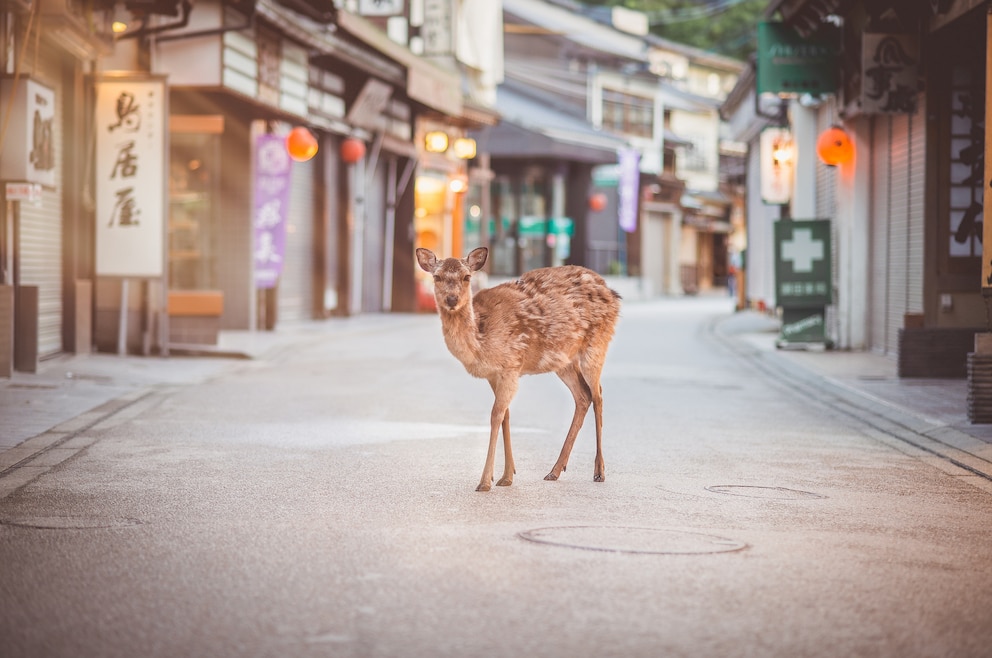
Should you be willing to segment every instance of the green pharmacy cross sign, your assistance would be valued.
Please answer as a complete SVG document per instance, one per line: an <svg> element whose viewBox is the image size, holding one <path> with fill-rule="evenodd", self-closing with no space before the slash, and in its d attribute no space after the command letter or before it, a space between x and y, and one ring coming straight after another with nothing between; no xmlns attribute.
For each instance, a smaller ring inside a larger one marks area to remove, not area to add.
<svg viewBox="0 0 992 658"><path fill-rule="evenodd" d="M831 251L831 226L829 220L783 220L774 224L776 302L783 310L782 333L779 343L793 343L826 342L825 327L825 307L832 303Z"/></svg>

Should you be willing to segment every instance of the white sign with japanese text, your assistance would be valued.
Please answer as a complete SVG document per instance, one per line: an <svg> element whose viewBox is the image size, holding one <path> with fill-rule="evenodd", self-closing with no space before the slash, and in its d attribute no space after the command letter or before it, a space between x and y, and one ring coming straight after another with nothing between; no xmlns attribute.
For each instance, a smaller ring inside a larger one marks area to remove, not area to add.
<svg viewBox="0 0 992 658"><path fill-rule="evenodd" d="M165 80L161 78L135 77L131 78L104 77L96 81L95 133L96 137L95 185L96 239L96 271L99 276L162 277L164 272L165 211L167 190L165 184L167 102Z"/></svg>
<svg viewBox="0 0 992 658"><path fill-rule="evenodd" d="M0 116L8 115L4 118L4 137L0 140L3 150L0 159L0 180L37 183L53 189L57 182L56 171L55 136L56 96L54 90L31 78L23 77L18 80L7 78L0 80Z"/></svg>

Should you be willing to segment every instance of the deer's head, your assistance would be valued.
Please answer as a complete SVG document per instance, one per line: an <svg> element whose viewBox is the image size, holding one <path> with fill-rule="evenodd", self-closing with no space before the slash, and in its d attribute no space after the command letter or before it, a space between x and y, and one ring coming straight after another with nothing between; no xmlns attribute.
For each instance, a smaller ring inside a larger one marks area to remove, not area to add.
<svg viewBox="0 0 992 658"><path fill-rule="evenodd" d="M441 311L455 312L471 301L471 275L483 267L488 257L488 248L476 248L464 259L450 258L438 260L435 254L428 249L418 248L416 252L418 262L421 268L433 276L436 303Z"/></svg>

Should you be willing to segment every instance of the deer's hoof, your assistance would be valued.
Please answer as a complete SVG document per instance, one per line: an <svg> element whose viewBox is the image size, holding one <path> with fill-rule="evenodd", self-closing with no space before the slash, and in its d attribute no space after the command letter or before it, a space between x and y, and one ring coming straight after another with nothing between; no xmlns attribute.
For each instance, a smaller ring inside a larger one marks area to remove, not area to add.
<svg viewBox="0 0 992 658"><path fill-rule="evenodd" d="M512 484L512 478L504 477L497 482L497 486L511 486Z"/></svg>
<svg viewBox="0 0 992 658"><path fill-rule="evenodd" d="M595 474L594 477L594 482L605 482L605 475L603 474Z"/></svg>
<svg viewBox="0 0 992 658"><path fill-rule="evenodd" d="M557 481L559 476L555 474L553 472L548 474L544 477L544 480L549 481Z"/></svg>
<svg viewBox="0 0 992 658"><path fill-rule="evenodd" d="M476 491L481 492L485 492L490 491L491 487L491 485L486 483L481 483L477 486Z"/></svg>

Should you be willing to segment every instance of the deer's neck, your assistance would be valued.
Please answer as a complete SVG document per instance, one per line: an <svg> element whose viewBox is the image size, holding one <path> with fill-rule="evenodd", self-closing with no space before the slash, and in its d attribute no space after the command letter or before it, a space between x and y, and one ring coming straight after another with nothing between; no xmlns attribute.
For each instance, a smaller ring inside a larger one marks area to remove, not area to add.
<svg viewBox="0 0 992 658"><path fill-rule="evenodd" d="M478 359L481 349L473 308L471 302L455 312L441 311L442 327L446 345L451 353L471 372Z"/></svg>

